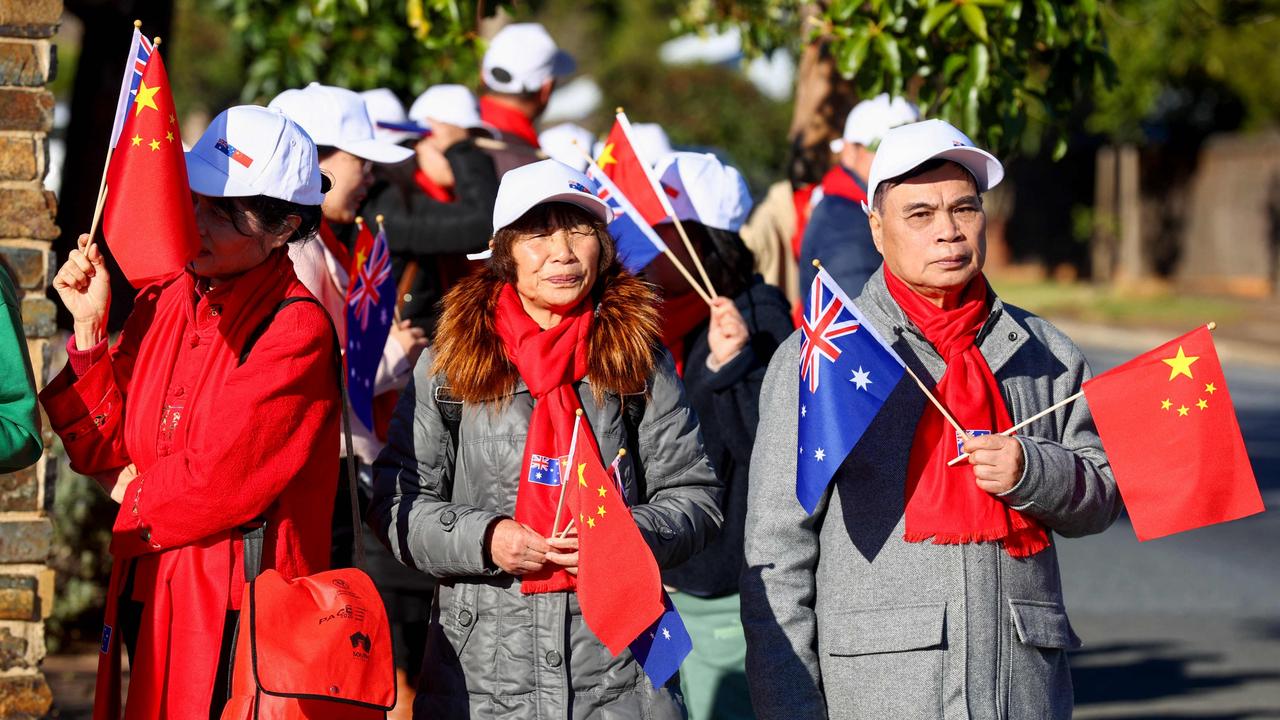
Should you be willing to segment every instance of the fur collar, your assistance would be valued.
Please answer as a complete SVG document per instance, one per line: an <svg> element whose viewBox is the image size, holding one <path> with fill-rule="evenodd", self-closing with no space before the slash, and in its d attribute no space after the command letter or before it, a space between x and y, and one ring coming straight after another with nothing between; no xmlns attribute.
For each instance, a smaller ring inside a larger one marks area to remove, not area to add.
<svg viewBox="0 0 1280 720"><path fill-rule="evenodd" d="M507 356L495 327L495 310L502 283L487 267L463 279L446 294L435 335L432 374L443 374L452 391L463 400L473 402L492 400L512 392L519 379L518 372ZM622 394L644 392L660 352L659 300L653 288L625 271L620 270L598 278L592 296L597 308L588 339L588 374L594 395L599 402L606 393Z"/></svg>

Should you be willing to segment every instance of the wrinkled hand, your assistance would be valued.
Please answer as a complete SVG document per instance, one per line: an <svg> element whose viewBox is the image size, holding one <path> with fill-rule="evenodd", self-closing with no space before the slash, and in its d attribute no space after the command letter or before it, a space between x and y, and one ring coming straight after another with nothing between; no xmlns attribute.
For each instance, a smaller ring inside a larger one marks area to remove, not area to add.
<svg viewBox="0 0 1280 720"><path fill-rule="evenodd" d="M522 575L540 570L546 559L546 555L552 548L542 536L527 526L512 519L502 519L491 527L486 542L490 557L499 568L513 575Z"/></svg>
<svg viewBox="0 0 1280 720"><path fill-rule="evenodd" d="M114 478L114 484L110 486L110 498L118 504L123 504L129 485L137 478L138 474L136 466L131 463L118 471L118 475ZM100 479L100 481L107 485L109 479Z"/></svg>
<svg viewBox="0 0 1280 720"><path fill-rule="evenodd" d="M731 299L718 295L712 301L708 334L711 357L714 363L718 367L733 359L749 341L749 333L744 320Z"/></svg>
<svg viewBox="0 0 1280 720"><path fill-rule="evenodd" d="M968 460L973 467L977 486L990 494L999 494L1011 490L1021 479L1024 469L1024 457L1019 441L1011 436L992 434L980 436L970 437L963 445L964 452L970 453Z"/></svg>
<svg viewBox="0 0 1280 720"><path fill-rule="evenodd" d="M547 539L547 541L555 550L546 554L547 561L564 569L572 575L576 576L578 571L579 551L579 542L576 527L567 533L564 537Z"/></svg>
<svg viewBox="0 0 1280 720"><path fill-rule="evenodd" d="M53 285L63 304L73 317L77 349L88 350L105 336L106 320L110 303L110 278L101 249L96 243L90 244L90 235L81 233L78 240L78 248L71 251L68 259L54 277Z"/></svg>
<svg viewBox="0 0 1280 720"><path fill-rule="evenodd" d="M418 358L429 342L426 332L421 328L414 326L410 320L404 320L393 324L390 330L390 335L403 349L411 367L416 364Z"/></svg>

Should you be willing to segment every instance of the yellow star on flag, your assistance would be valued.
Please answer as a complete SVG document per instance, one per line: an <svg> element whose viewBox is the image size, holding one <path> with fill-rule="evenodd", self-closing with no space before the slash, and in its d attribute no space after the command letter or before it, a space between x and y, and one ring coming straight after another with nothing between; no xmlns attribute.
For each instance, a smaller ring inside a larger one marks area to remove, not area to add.
<svg viewBox="0 0 1280 720"><path fill-rule="evenodd" d="M166 133L166 139L170 142L174 141L174 136L172 132L170 131Z"/></svg>
<svg viewBox="0 0 1280 720"><path fill-rule="evenodd" d="M594 517L588 517L586 522L588 527L593 528L595 527L596 521Z"/></svg>
<svg viewBox="0 0 1280 720"><path fill-rule="evenodd" d="M1190 368L1193 363L1199 359L1199 356L1186 356L1181 345L1179 345L1176 357L1161 359L1172 368L1169 378L1170 382L1176 377L1180 375L1184 375L1189 378L1193 378Z"/></svg>
<svg viewBox="0 0 1280 720"><path fill-rule="evenodd" d="M140 114L142 109L147 107L158 110L154 98L160 87L148 88L145 81L141 81L136 95L135 104L135 115Z"/></svg>
<svg viewBox="0 0 1280 720"><path fill-rule="evenodd" d="M1211 395L1216 391L1216 386L1212 383L1207 383L1205 387L1205 391Z"/></svg>
<svg viewBox="0 0 1280 720"><path fill-rule="evenodd" d="M1197 407L1202 410L1207 409L1207 401L1203 399L1199 399L1197 403Z"/></svg>
<svg viewBox="0 0 1280 720"><path fill-rule="evenodd" d="M580 463L578 466L578 473L577 471L580 487L587 487L588 483L586 481L584 476L585 468L585 463Z"/></svg>
<svg viewBox="0 0 1280 720"><path fill-rule="evenodd" d="M174 124L176 121L175 117L172 113L168 115L169 121L170 124Z"/></svg>
<svg viewBox="0 0 1280 720"><path fill-rule="evenodd" d="M159 149L160 143L157 139L153 139L149 144L149 145L154 152Z"/></svg>
<svg viewBox="0 0 1280 720"><path fill-rule="evenodd" d="M1179 416L1185 416L1188 414L1189 408L1184 405L1178 408L1178 412Z"/></svg>
<svg viewBox="0 0 1280 720"><path fill-rule="evenodd" d="M597 163L602 170L606 168L610 164L616 164L617 160L613 156L612 151L615 146L613 143L607 143L604 147L600 155L597 160Z"/></svg>
<svg viewBox="0 0 1280 720"><path fill-rule="evenodd" d="M364 263L367 256L365 254L363 250L357 252L355 260L355 267L358 268L362 267Z"/></svg>
<svg viewBox="0 0 1280 720"><path fill-rule="evenodd" d="M604 506L600 505L597 510L597 514L603 518L606 514L606 510Z"/></svg>
<svg viewBox="0 0 1280 720"><path fill-rule="evenodd" d="M1161 402L1161 410L1169 410L1171 407L1171 401L1168 399L1166 399Z"/></svg>
<svg viewBox="0 0 1280 720"><path fill-rule="evenodd" d="M603 497L602 498L606 496L606 489L603 485L598 488L598 493L599 497Z"/></svg>
<svg viewBox="0 0 1280 720"><path fill-rule="evenodd" d="M135 136L131 138L132 144L134 146L140 146L141 141L142 139L139 135L135 135Z"/></svg>

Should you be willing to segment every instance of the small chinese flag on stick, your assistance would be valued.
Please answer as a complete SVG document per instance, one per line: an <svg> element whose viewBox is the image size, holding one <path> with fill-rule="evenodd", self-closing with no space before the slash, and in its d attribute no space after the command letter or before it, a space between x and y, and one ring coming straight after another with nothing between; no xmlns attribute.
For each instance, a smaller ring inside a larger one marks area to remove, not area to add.
<svg viewBox="0 0 1280 720"><path fill-rule="evenodd" d="M136 287L180 271L200 250L179 128L169 83L158 48L147 61L135 98L128 108L117 146L112 153L107 175L107 196L104 209L104 235L109 248L130 283Z"/></svg>
<svg viewBox="0 0 1280 720"><path fill-rule="evenodd" d="M1208 327L1201 327L1084 383L1084 392L1139 541L1146 540L1260 513L1265 509L1247 454L1222 369Z"/></svg>
<svg viewBox="0 0 1280 720"><path fill-rule="evenodd" d="M614 480L607 473L594 450L595 444L580 434L570 461L570 473L561 480L566 483L567 505L579 537L579 563L577 579L577 593L584 621L615 657L665 612L663 589L657 564ZM583 421L578 427L579 434L592 432Z"/></svg>

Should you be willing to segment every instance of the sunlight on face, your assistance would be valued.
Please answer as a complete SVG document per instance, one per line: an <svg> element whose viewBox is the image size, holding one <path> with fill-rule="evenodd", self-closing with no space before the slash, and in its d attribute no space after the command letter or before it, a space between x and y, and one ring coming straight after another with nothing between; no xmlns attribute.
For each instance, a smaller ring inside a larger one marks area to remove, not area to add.
<svg viewBox="0 0 1280 720"><path fill-rule="evenodd" d="M576 307L589 293L596 279L601 248L599 238L590 226L583 224L568 228L548 229L528 233L515 240L511 249L516 268L516 289L526 310L532 318L545 328L558 324L560 316Z"/></svg>

